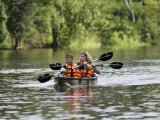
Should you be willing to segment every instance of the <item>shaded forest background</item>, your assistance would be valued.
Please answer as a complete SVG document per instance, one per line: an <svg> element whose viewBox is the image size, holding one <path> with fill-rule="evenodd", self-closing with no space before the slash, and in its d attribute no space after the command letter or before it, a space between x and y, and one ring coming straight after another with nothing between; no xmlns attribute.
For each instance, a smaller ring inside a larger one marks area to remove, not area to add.
<svg viewBox="0 0 160 120"><path fill-rule="evenodd" d="M80 46L97 47L117 46L122 47L133 47L142 46L159 45L160 35L160 0L0 0L0 49L7 49L40 48L76 48Z"/></svg>

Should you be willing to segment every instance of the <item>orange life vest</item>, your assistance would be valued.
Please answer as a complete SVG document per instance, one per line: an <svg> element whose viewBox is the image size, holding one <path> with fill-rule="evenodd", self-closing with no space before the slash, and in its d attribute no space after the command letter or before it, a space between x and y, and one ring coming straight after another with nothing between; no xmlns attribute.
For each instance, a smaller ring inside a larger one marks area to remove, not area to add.
<svg viewBox="0 0 160 120"><path fill-rule="evenodd" d="M77 63L75 63L71 65L66 65L66 71L62 74L66 77L74 77L79 78L83 75L81 75L81 71L77 68L73 68L75 69L72 68L77 66Z"/></svg>
<svg viewBox="0 0 160 120"><path fill-rule="evenodd" d="M82 76L83 77L93 77L94 75L93 71L91 70L93 69L87 70L89 69L84 68L84 66L81 68L80 69ZM83 63L79 62L76 64L83 65Z"/></svg>
<svg viewBox="0 0 160 120"><path fill-rule="evenodd" d="M93 71L91 70L82 69L81 72L82 72L82 76L85 77L93 77Z"/></svg>

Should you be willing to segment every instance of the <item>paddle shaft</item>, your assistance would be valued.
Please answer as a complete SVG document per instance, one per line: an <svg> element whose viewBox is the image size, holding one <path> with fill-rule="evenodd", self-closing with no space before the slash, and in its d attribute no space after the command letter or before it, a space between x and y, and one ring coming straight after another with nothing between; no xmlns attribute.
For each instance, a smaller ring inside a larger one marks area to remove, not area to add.
<svg viewBox="0 0 160 120"><path fill-rule="evenodd" d="M111 52L107 52L109 53L104 53L97 59L92 60L92 62L95 62L101 60L101 61L105 61L111 59L113 55L113 53ZM81 65L77 66L72 68L73 69L80 67ZM102 56L103 55L105 56ZM106 60L104 60L104 59L105 59Z"/></svg>
<svg viewBox="0 0 160 120"><path fill-rule="evenodd" d="M58 72L54 74L49 75L51 74L45 74L42 76L40 76L36 79L40 82L43 83L49 81L53 75L54 76L60 74L62 72Z"/></svg>
<svg viewBox="0 0 160 120"><path fill-rule="evenodd" d="M102 67L109 66L114 69L121 69L123 65L123 63L121 62L113 62L110 64L99 64L94 66L100 67L98 66Z"/></svg>
<svg viewBox="0 0 160 120"><path fill-rule="evenodd" d="M106 56L96 59L92 60L92 62L95 62L104 58L106 58ZM107 57L112 57L114 55L107 55Z"/></svg>
<svg viewBox="0 0 160 120"><path fill-rule="evenodd" d="M54 74L50 74L51 78L52 77L61 73L63 72L61 71L59 72L58 72Z"/></svg>
<svg viewBox="0 0 160 120"><path fill-rule="evenodd" d="M50 76L54 76L59 74L63 72L60 72L62 71L58 72Z"/></svg>
<svg viewBox="0 0 160 120"><path fill-rule="evenodd" d="M101 54L99 58L92 61L93 62L100 60L101 61L106 61L111 59L113 55L113 52L109 52ZM50 68L53 70L59 70L63 67L65 66L59 63L54 63L56 64L49 64ZM73 69L76 68L80 67L82 65L78 65L78 66L73 68Z"/></svg>
<svg viewBox="0 0 160 120"><path fill-rule="evenodd" d="M49 74L41 76L38 77L37 80L42 83L49 81L51 78L51 77L59 74L62 73L61 71L59 72L51 75ZM100 59L96 59L92 61L94 62L99 60L103 61L110 60L112 58L113 54L113 52L107 52L109 53L104 53L98 58ZM59 70L61 69L62 66L63 68L63 65L59 65L61 66L57 65L56 66L57 66L56 69L55 69L55 65L54 64L53 68L51 64L50 66L52 70ZM72 69L80 67L82 65L78 65L77 67L72 68ZM115 66L112 67L111 65L112 68L118 69L116 68L115 67Z"/></svg>

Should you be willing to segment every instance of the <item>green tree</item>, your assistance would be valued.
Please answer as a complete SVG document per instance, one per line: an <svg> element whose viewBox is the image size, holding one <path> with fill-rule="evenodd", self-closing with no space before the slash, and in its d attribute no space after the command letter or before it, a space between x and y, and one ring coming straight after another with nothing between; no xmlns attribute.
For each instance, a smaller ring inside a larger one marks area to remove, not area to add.
<svg viewBox="0 0 160 120"><path fill-rule="evenodd" d="M13 49L17 49L20 45L20 42L32 34L33 34L34 30L33 18L34 14L34 2L31 1L33 0L8 0L7 3L8 7L8 11L9 17L7 21L7 27L11 35L11 37L14 42L14 44Z"/></svg>
<svg viewBox="0 0 160 120"><path fill-rule="evenodd" d="M4 3L0 0L0 45L3 46L2 44L6 41L5 40L9 39L8 38L8 32L6 26L7 17L6 12L6 7Z"/></svg>
<svg viewBox="0 0 160 120"><path fill-rule="evenodd" d="M158 41L160 38L160 21L159 23L160 15L160 6L160 1L146 0L111 0L113 1L107 0L67 0L4 0L0 0L1 4L0 5L0 41L1 47L4 42L7 43L11 42L7 40L9 35L12 40L12 45L15 50L19 47L25 47L29 46L34 47L46 47L59 48L72 47L72 46L87 42L93 44L93 40L95 40L95 44L100 43L104 47L114 45L133 45L134 42L140 45L157 45ZM6 34L8 30L10 34ZM7 22L7 28L6 25L6 20Z"/></svg>
<svg viewBox="0 0 160 120"><path fill-rule="evenodd" d="M95 6L100 2L89 0L80 0L82 1L76 0L67 1L65 0L58 0L60 1L55 1L51 4L53 4L53 9L51 10L52 22L51 20L52 26L53 43L53 47L68 47L73 38L79 37L78 35L82 30L85 31L90 30L91 26L92 26L92 22L96 17L97 12L98 8Z"/></svg>

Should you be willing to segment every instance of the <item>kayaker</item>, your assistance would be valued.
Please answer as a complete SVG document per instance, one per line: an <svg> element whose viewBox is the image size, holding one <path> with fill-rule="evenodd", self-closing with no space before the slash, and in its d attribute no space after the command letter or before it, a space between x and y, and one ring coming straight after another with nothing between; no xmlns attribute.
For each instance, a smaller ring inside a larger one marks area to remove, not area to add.
<svg viewBox="0 0 160 120"><path fill-rule="evenodd" d="M77 78L81 77L81 72L77 67L76 69L77 65L77 64L74 60L74 56L72 54L68 54L65 56L66 64L64 67L66 70L67 71L63 71L63 76L68 77L77 77L75 78L79 77Z"/></svg>
<svg viewBox="0 0 160 120"><path fill-rule="evenodd" d="M80 60L79 61L82 65L83 63L83 68L81 70L83 78L84 77L91 77L95 76L95 72L96 74L100 74L100 72L96 67L94 64L93 66L92 59L91 55L87 52L82 52L80 55Z"/></svg>

